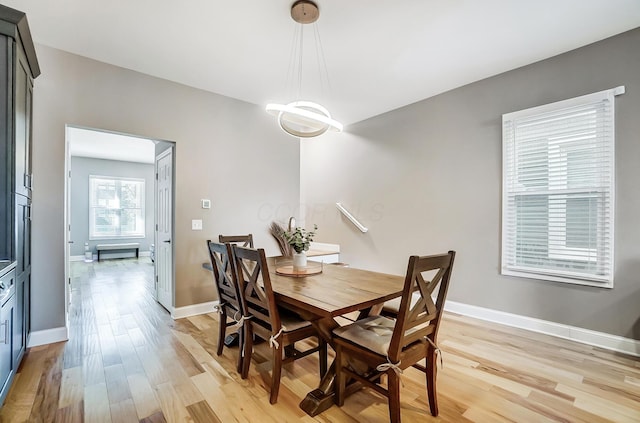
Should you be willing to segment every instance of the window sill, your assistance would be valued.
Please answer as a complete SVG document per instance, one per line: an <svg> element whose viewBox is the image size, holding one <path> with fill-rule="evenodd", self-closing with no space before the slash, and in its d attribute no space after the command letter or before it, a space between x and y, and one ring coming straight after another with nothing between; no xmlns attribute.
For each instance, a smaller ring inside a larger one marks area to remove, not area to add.
<svg viewBox="0 0 640 423"><path fill-rule="evenodd" d="M539 271L536 272L532 271L516 270L506 269L502 268L501 275L518 277L562 283L569 284L612 289L613 287L613 280L603 280L583 279L574 277L554 275L546 274Z"/></svg>

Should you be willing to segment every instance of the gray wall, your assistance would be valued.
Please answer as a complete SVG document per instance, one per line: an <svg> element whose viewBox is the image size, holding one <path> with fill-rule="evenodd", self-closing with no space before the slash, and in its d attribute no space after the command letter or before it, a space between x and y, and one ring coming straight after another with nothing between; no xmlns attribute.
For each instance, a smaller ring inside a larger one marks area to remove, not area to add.
<svg viewBox="0 0 640 423"><path fill-rule="evenodd" d="M301 157L303 199L307 207L306 222L319 224L318 241L335 242L341 244L341 260L355 266L403 274L409 254L429 254L454 249L458 252L449 296L450 300L581 327L640 340L640 28L577 50L451 91L348 127L345 134L327 135L320 140L303 143ZM625 84L627 93L616 100L616 160L615 285L613 289L595 288L500 276L501 150L501 114L616 87ZM370 231L363 235L340 215L333 204L340 200Z"/></svg>
<svg viewBox="0 0 640 423"><path fill-rule="evenodd" d="M34 199L33 216L32 329L36 331L64 326L64 190L65 124L176 142L175 213L176 285L175 306L182 306L215 300L211 273L201 268L201 263L208 260L205 241L222 233L254 233L257 246L264 246L271 254L279 251L268 233L268 225L274 216L272 204L299 204L299 143L282 132L262 107L166 81L43 46L36 45L42 74L35 82L33 132ZM204 231L191 231L191 219L203 219ZM212 199L212 209L200 209L200 200L204 198Z"/></svg>
<svg viewBox="0 0 640 423"><path fill-rule="evenodd" d="M91 251L95 254L95 245L101 243L114 243L135 242L140 243L140 251L148 251L154 239L154 165L150 164L98 159L82 157L72 157L71 162L72 177L71 182L71 239L73 243L70 249L70 255L75 256L84 255L84 245L87 241ZM89 239L89 175L92 175L145 179L145 238L121 238L94 240Z"/></svg>

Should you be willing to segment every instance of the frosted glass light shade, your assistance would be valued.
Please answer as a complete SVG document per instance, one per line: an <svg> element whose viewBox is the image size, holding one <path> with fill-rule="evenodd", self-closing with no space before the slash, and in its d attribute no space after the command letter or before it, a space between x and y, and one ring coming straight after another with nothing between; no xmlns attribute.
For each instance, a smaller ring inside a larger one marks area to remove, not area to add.
<svg viewBox="0 0 640 423"><path fill-rule="evenodd" d="M296 101L285 105L273 103L267 105L266 110L270 113L277 116L280 127L286 132L293 136L307 138L318 136L329 130L340 132L343 128L342 124L333 119L327 109L316 103L308 101Z"/></svg>

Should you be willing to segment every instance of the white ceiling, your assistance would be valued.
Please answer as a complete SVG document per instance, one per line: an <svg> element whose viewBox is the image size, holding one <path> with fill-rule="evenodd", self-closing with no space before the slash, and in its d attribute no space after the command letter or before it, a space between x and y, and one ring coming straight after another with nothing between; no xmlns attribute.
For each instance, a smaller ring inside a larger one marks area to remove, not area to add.
<svg viewBox="0 0 640 423"><path fill-rule="evenodd" d="M69 143L70 156L75 156L124 161L143 163L154 163L155 157L155 144L152 140L108 132L72 127L67 127L67 139Z"/></svg>
<svg viewBox="0 0 640 423"><path fill-rule="evenodd" d="M331 110L334 117L347 125L463 85L573 49L640 26L640 0L317 0L321 11L318 25L331 84L331 95L316 100ZM98 60L260 105L291 100L283 97L294 27L288 11L294 0L190 0L181 2L165 0L1 0L4 4L26 12L35 42ZM310 72L304 71L305 80L317 79ZM316 91L303 85L303 93ZM313 53L307 46L305 59Z"/></svg>

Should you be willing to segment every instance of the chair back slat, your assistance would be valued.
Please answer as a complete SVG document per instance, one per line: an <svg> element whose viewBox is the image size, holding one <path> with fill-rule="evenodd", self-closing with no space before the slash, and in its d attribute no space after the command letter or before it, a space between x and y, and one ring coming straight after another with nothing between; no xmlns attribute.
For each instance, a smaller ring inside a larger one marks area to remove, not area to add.
<svg viewBox="0 0 640 423"><path fill-rule="evenodd" d="M435 343L443 310L455 255L455 251L450 251L446 254L419 257L411 256L409 260L400 306L393 334L390 343L388 354L389 359L394 362L398 361L404 348L418 341L424 341L427 336ZM411 306L413 292L420 292L420 299ZM427 272L436 274L427 280L422 275ZM432 296L436 289L438 289L437 299L434 304Z"/></svg>
<svg viewBox="0 0 640 423"><path fill-rule="evenodd" d="M207 240L207 244L214 275L216 289L220 303L229 305L236 310L240 310L240 301L239 288L236 279L236 275L233 264L231 246Z"/></svg>
<svg viewBox="0 0 640 423"><path fill-rule="evenodd" d="M264 249L255 249L242 247L237 245L233 245L232 249L235 260L235 267L238 283L242 294L240 298L242 309L245 316L253 316L252 321L270 328L273 333L278 331L281 324L269 275Z"/></svg>
<svg viewBox="0 0 640 423"><path fill-rule="evenodd" d="M254 246L252 234L245 235L219 235L219 242L225 244L227 243L234 244L249 248L254 248Z"/></svg>

